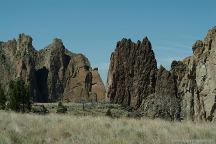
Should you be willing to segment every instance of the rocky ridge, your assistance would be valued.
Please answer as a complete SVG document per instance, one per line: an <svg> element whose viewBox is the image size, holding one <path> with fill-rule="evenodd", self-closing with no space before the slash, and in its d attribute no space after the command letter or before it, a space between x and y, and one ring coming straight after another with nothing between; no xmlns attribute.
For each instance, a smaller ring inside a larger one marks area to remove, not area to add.
<svg viewBox="0 0 216 144"><path fill-rule="evenodd" d="M116 50L112 53L108 77L108 96L112 103L117 103L142 111L147 116L153 118L163 118L173 120L208 120L212 121L215 117L216 102L216 26L208 31L208 33L204 40L198 40L192 47L193 55L186 58L181 61L173 61L171 65L171 71L167 71L162 65L158 70L156 65L157 63L150 42L146 37L142 42L133 43L130 39L124 39L117 43Z"/></svg>
<svg viewBox="0 0 216 144"><path fill-rule="evenodd" d="M91 68L90 62L88 60L83 54L76 54L71 52L65 48L61 39L54 39L53 42L44 49L38 51L33 47L32 42L33 41L31 37L21 33L17 39L10 40L6 42L0 42L0 83L6 88L7 88L9 81L19 77L23 79L29 84L31 93L35 102L51 102L61 100L70 101L74 101L74 102L86 100L88 101L103 100L105 99L105 88L103 84L99 74L97 70Z"/></svg>

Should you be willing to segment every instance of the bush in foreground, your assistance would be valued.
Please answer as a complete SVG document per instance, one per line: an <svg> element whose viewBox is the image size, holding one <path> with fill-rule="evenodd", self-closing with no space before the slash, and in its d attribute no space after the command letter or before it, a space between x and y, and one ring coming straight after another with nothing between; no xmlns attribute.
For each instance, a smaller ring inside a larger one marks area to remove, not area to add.
<svg viewBox="0 0 216 144"><path fill-rule="evenodd" d="M62 102L59 102L58 104L57 111L55 112L60 113L66 113L67 111L67 107L62 104Z"/></svg>
<svg viewBox="0 0 216 144"><path fill-rule="evenodd" d="M48 114L49 112L45 106L43 105L33 105L31 108L31 112L38 114Z"/></svg>
<svg viewBox="0 0 216 144"><path fill-rule="evenodd" d="M106 113L106 116L111 117L112 117L112 114L111 109L108 109Z"/></svg>

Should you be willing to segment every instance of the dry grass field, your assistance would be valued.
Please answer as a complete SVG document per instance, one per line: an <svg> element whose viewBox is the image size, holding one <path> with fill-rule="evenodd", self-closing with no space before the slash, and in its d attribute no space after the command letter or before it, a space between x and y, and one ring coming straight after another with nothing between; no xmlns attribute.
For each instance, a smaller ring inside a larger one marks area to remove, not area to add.
<svg viewBox="0 0 216 144"><path fill-rule="evenodd" d="M103 116L77 116L51 113L46 115L25 114L10 112L0 111L0 144L174 144L184 144L188 143L192 144L212 144L216 143L216 123L209 123L205 122L201 123L185 122L171 122L160 120L139 119L127 118L111 118Z"/></svg>

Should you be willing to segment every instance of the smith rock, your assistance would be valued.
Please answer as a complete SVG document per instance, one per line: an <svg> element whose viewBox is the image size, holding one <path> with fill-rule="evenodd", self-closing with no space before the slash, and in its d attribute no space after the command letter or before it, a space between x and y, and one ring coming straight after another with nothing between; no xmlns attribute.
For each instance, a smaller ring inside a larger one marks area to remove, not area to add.
<svg viewBox="0 0 216 144"><path fill-rule="evenodd" d="M29 36L21 33L17 39L10 40L6 42L0 42L0 83L7 89L9 81L17 78L18 77L22 78L30 87L31 96L32 96L35 102L51 102L60 100L71 101L77 102L84 99L90 101L101 100L105 100L105 89L99 74L97 70L91 68L90 62L88 60L83 54L76 54L71 52L65 48L61 39L54 39L53 42L43 49L38 51L33 47L32 42L33 39Z"/></svg>
<svg viewBox="0 0 216 144"><path fill-rule="evenodd" d="M121 104L125 106L129 106L141 111L148 117L156 118L158 117L173 120L184 120L188 119L193 120L214 120L216 115L216 37L216 26L208 31L207 36L202 40L196 41L192 47L193 55L186 58L180 61L173 61L171 65L171 70L166 70L163 66L158 67L150 41L146 38L141 42L134 43L129 39L124 39L117 43L116 50L112 53L108 77L108 96L111 102Z"/></svg>

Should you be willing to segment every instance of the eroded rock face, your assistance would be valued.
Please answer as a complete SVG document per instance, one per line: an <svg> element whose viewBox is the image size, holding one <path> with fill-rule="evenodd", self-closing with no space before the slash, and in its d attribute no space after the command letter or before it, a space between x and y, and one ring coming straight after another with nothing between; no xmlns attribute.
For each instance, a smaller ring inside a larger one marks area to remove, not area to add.
<svg viewBox="0 0 216 144"><path fill-rule="evenodd" d="M179 118L180 106L179 99L177 93L176 81L175 77L172 73L168 71L163 67L161 66L158 71L157 76L155 90L154 109L154 113L157 114L153 117L159 117L166 118L172 120L178 119Z"/></svg>
<svg viewBox="0 0 216 144"><path fill-rule="evenodd" d="M203 49L204 49L202 54L199 58L195 57L195 58L197 62L196 69L196 81L197 85L198 97L200 97L199 102L202 104L201 107L198 107L197 111L194 111L199 114L199 110L200 111L203 113L202 115L210 120L214 118L215 114L214 115L215 111L216 105L215 107L216 85L216 27L209 31L205 39L204 40ZM197 105L200 103L194 103Z"/></svg>
<svg viewBox="0 0 216 144"><path fill-rule="evenodd" d="M216 37L216 28L212 28L208 33L206 37L203 41L199 40L192 47L194 55L184 59L182 62L185 68L184 68L183 72L174 67L172 70L177 72L176 74L178 77L178 73L182 73L181 76L182 78L178 79L178 94L181 99L181 112L180 114L182 119L199 120L214 120L215 112L215 100L216 78L215 74L216 70L215 59L216 55L215 51L216 47L215 43Z"/></svg>
<svg viewBox="0 0 216 144"><path fill-rule="evenodd" d="M152 57L153 52L148 53L148 47L143 47L147 50L142 54L142 50L138 45L126 40L123 40L117 44L117 48L111 57L111 61L108 78L108 95L111 101L112 102L134 107L144 112L145 115L154 118L158 117L173 120L187 120L185 119L194 120L215 120L216 114L216 40L216 26L215 28L210 29L206 37L203 41L200 40L196 41L192 48L193 52L192 56L186 58L181 61L173 61L171 65L171 69L169 72L162 67L158 69L156 67L156 61L154 57ZM131 71L133 75L131 79L130 75ZM133 72L137 70L137 74ZM155 63L148 63L152 61ZM144 79L146 75L148 78ZM137 53L133 51L139 51ZM138 65L134 64L138 62ZM135 106L133 103L135 100Z"/></svg>
<svg viewBox="0 0 216 144"><path fill-rule="evenodd" d="M32 44L32 38L24 34L20 34L18 40L14 39L7 42L0 42L0 82L7 88L9 81L18 77L22 77L29 85L31 90L31 94L36 102L42 102L57 101L61 99L69 101L80 101L84 99L88 101L92 100L90 96L92 92L100 97L98 100L105 100L105 89L99 74L91 74L96 72L92 69L88 60L84 55L80 54L76 54L72 53L65 48L62 41L59 39L54 39L52 43L45 48L39 51L35 50ZM96 85L100 88L92 88Z"/></svg>
<svg viewBox="0 0 216 144"><path fill-rule="evenodd" d="M99 74L98 69L99 68L95 68L92 72L92 84L91 97L97 101L102 101L106 100L106 92L104 88L105 87Z"/></svg>
<svg viewBox="0 0 216 144"><path fill-rule="evenodd" d="M141 43L141 41L136 42L138 43L134 43L129 39L123 39L119 42L117 44L115 52L112 53L108 76L108 96L112 103L117 103L122 104L125 106L131 106L135 108L139 107L143 100L149 95L154 93L155 81L157 65L151 45L151 44L146 36Z"/></svg>

